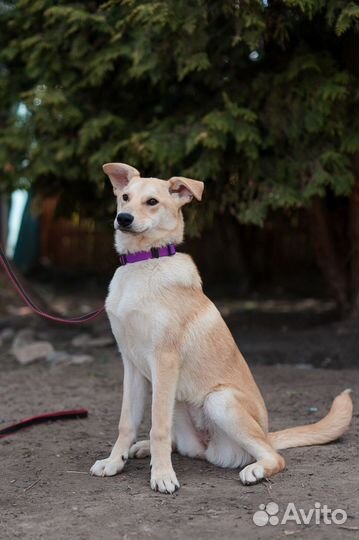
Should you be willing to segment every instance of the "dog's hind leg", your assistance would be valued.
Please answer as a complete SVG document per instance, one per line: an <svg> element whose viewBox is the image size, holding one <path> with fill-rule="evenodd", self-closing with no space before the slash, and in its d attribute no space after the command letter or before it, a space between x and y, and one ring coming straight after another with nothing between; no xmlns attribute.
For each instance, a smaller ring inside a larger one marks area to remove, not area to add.
<svg viewBox="0 0 359 540"><path fill-rule="evenodd" d="M177 401L175 405L172 433L172 450L177 452L184 456L195 458L204 458L205 446L201 440L199 434L194 425L188 409L188 405L183 402L179 402ZM144 458L151 455L150 444L149 440L135 442L131 447L129 453L129 458Z"/></svg>
<svg viewBox="0 0 359 540"><path fill-rule="evenodd" d="M134 443L131 447L129 451L129 458L137 458L139 459L148 457L151 455L150 444L150 440L141 440L143 441L138 441Z"/></svg>
<svg viewBox="0 0 359 540"><path fill-rule="evenodd" d="M204 458L205 448L206 448L200 437L199 431L195 427L189 411L189 407L186 403L177 401L175 407L173 429L173 444L179 454L193 458Z"/></svg>
<svg viewBox="0 0 359 540"><path fill-rule="evenodd" d="M214 423L217 430L221 430L243 451L256 462L247 465L240 473L240 478L243 484L252 484L279 472L285 468L285 460L272 447L263 428L256 419L252 416L248 410L248 404L239 391L231 387L220 387L219 389L210 393L207 397L204 406L205 413L210 421ZM211 451L211 442L208 447L207 453ZM227 465L222 462L222 467Z"/></svg>

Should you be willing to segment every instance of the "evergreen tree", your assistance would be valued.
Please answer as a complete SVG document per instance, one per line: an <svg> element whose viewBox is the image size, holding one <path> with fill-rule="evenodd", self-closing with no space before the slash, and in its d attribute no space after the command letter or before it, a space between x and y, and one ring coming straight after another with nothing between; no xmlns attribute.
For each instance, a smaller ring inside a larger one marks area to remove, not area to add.
<svg viewBox="0 0 359 540"><path fill-rule="evenodd" d="M165 178L178 173L206 181L206 202L191 220L191 232L197 233L219 213L228 212L244 223L263 224L270 210L309 207L319 221L324 208L317 202L329 192L335 196L351 196L357 173L354 162L359 150L359 136L356 116L358 99L355 52L355 40L359 24L359 5L348 0L157 0L60 1L40 0L1 0L0 5L0 151L1 189L25 184L40 193L60 192L67 208L74 208L76 201L87 202L91 211L104 212L98 200L107 201L101 164L108 161L127 161L143 172ZM346 290L336 297L343 307L354 293ZM324 260L330 258L331 245L324 250Z"/></svg>

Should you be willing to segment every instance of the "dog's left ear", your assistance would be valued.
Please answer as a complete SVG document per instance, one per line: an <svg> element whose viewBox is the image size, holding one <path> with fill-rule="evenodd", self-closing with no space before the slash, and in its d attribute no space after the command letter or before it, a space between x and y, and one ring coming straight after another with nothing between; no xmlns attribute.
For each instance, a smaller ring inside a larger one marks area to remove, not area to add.
<svg viewBox="0 0 359 540"><path fill-rule="evenodd" d="M181 206L192 201L193 197L199 201L201 200L204 188L204 183L200 181L195 180L183 177L173 177L168 180L170 184L169 190L171 195L177 198L180 205Z"/></svg>

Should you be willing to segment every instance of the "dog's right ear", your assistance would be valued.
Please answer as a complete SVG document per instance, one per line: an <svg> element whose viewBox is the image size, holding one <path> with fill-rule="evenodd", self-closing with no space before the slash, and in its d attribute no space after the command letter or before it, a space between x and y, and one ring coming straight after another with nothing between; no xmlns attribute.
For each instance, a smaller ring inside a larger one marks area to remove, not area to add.
<svg viewBox="0 0 359 540"><path fill-rule="evenodd" d="M122 190L130 181L133 177L140 177L139 171L133 167L126 164L120 163L108 163L103 165L103 170L108 177L109 177L112 184L115 195L118 189Z"/></svg>

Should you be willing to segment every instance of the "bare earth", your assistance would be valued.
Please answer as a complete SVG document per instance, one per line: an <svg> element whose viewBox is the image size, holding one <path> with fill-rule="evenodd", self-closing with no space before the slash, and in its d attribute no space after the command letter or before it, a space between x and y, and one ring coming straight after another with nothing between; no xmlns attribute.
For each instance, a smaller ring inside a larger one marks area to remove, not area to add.
<svg viewBox="0 0 359 540"><path fill-rule="evenodd" d="M89 475L89 468L97 458L106 457L115 439L121 400L122 367L115 346L92 351L96 357L93 363L82 365L48 365L44 360L26 367L18 366L5 345L1 349L1 404L0 419L7 423L37 413L65 408L88 407L89 418L35 426L0 441L1 453L0 479L1 540L19 538L29 540L145 539L182 540L282 538L293 535L296 539L358 538L359 522L358 502L359 498L358 447L355 438L355 425L340 441L326 446L288 450L284 452L288 469L268 482L253 486L242 486L238 479L238 471L217 468L206 463L173 455L174 466L181 484L181 490L172 496L152 492L149 486L149 459L130 461L122 475L110 478L96 478ZM300 363L296 366L254 366L253 371L265 397L271 418L271 429L278 429L317 420L325 414L333 397L347 386L357 390L356 372L352 370L306 369ZM342 526L311 523L307 525L292 523L257 527L251 519L260 506L272 501L278 503L280 520L288 503L293 501L298 509L311 510L316 502L345 510L349 516ZM63 349L68 347L74 331L55 333ZM148 414L140 436L145 438L149 425Z"/></svg>

